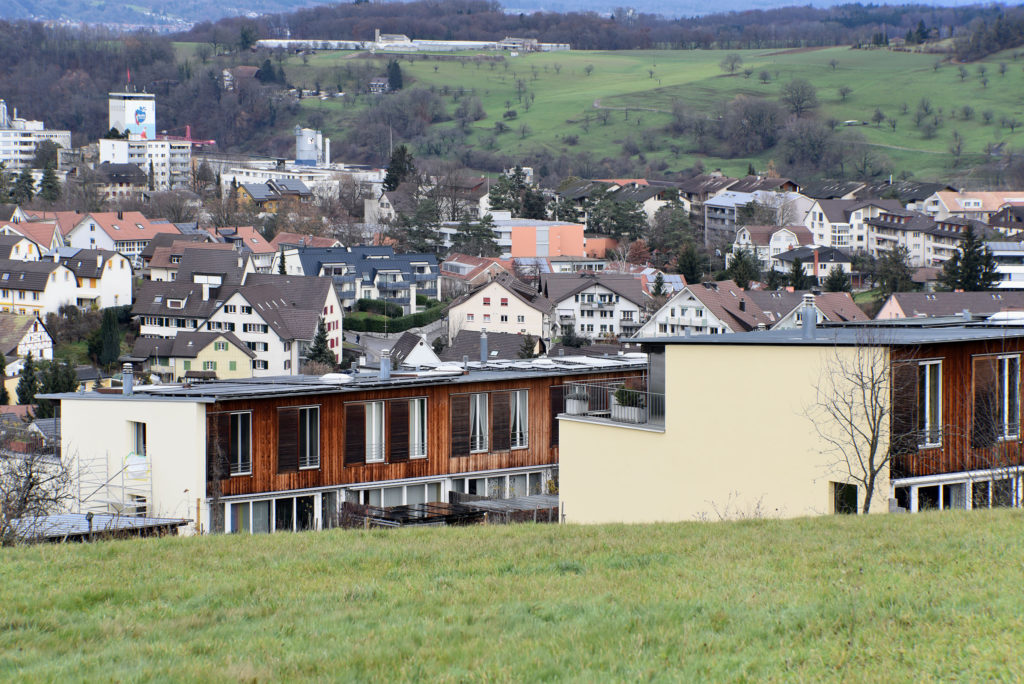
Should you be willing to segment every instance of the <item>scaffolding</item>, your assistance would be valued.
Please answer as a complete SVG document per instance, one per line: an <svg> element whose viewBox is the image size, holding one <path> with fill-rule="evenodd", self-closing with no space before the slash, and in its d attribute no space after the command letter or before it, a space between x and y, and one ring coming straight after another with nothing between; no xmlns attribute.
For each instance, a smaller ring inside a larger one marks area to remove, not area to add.
<svg viewBox="0 0 1024 684"><path fill-rule="evenodd" d="M151 463L144 453L129 452L122 459L107 452L101 456L90 458L75 458L77 492L76 499L79 513L104 513L132 517L145 517L149 512L149 505L152 500L152 480Z"/></svg>

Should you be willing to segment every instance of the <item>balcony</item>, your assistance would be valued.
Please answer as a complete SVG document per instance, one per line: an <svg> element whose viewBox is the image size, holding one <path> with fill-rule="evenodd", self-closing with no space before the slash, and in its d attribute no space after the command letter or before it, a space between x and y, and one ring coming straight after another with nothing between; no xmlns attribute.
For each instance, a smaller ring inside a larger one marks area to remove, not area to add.
<svg viewBox="0 0 1024 684"><path fill-rule="evenodd" d="M664 395L634 388L646 387L646 380L638 378L565 383L563 393L563 415L579 420L617 426L631 426L663 431L665 426L665 406Z"/></svg>

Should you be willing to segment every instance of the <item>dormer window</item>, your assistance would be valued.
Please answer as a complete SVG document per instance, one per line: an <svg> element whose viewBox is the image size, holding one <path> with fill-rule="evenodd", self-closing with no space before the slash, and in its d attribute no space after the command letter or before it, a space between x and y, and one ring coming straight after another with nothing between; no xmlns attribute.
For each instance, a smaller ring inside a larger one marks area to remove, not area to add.
<svg viewBox="0 0 1024 684"><path fill-rule="evenodd" d="M184 304L184 300L178 299L167 299L167 307L171 309L179 309L183 308Z"/></svg>

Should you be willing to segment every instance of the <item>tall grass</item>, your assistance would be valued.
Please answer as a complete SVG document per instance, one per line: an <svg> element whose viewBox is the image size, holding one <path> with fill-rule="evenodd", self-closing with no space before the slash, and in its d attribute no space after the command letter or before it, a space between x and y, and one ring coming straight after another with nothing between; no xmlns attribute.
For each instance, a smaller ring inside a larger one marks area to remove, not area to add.
<svg viewBox="0 0 1024 684"><path fill-rule="evenodd" d="M1024 676L1024 627L1020 599L1024 578L1024 515L1019 510L958 513L640 526L514 526L188 538L20 548L0 554L0 680L249 680L444 681L829 680L1018 679Z"/></svg>

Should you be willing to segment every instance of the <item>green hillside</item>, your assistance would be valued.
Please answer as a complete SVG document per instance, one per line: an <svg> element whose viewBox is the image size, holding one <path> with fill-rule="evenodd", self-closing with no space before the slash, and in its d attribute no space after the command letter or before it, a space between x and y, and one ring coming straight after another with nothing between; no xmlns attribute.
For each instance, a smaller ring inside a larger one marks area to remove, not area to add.
<svg viewBox="0 0 1024 684"><path fill-rule="evenodd" d="M525 55L492 64L483 59L421 58L412 63L400 56L406 87L433 88L444 96L450 113L458 106L456 91L478 96L488 116L472 125L467 145L515 156L542 148L556 155L586 151L599 158L621 156L631 140L652 170L679 171L700 159L708 169L718 167L731 174L744 174L750 162L762 171L779 154L773 150L751 157L729 159L697 154L690 135L674 136L665 131L675 100L692 112L715 114L722 104L739 95L778 99L783 85L796 77L809 80L817 89L819 104L814 113L823 120L868 122L855 129L890 160L894 174L911 173L916 179L971 179L971 167L984 161L986 144L1024 147L1024 128L1009 129L999 123L1009 118L1024 122L1024 60L1006 52L966 66L967 78L961 79L958 66L945 61L936 69L940 56L903 52L831 48L804 50L572 52ZM351 53L325 51L304 59L292 56L284 64L290 83L330 87L347 66L368 61ZM343 106L339 100L304 99L305 119L316 109L325 113L324 129L336 138L343 137L369 98L359 97L356 106ZM941 121L931 138L914 126L914 115L922 98L927 98ZM719 66L726 54L740 54L744 65L730 76ZM955 169L950 148L955 130L962 140L962 160ZM896 121L896 127L871 123L876 109ZM499 121L508 125L510 131L495 136L494 125ZM518 89L534 97L528 109L520 99ZM518 116L513 120L502 119L508 103ZM838 93L841 86L851 89L845 102ZM385 56L374 58L383 76ZM966 105L974 111L967 119L961 109ZM604 121L601 108L612 109ZM758 77L768 71L767 84Z"/></svg>
<svg viewBox="0 0 1024 684"><path fill-rule="evenodd" d="M506 526L212 537L39 546L0 551L4 582L0 583L0 681L194 681L314 679L344 681L724 681L747 680L826 681L1014 680L1024 677L1024 627L1020 599L1024 573L1024 514L1018 510L639 526Z"/></svg>

